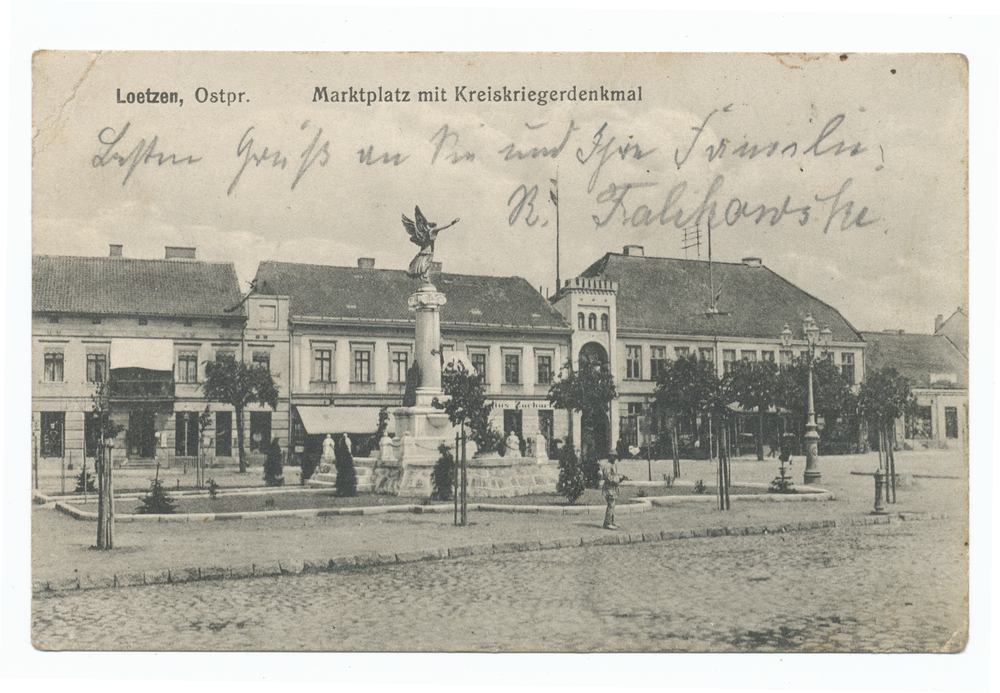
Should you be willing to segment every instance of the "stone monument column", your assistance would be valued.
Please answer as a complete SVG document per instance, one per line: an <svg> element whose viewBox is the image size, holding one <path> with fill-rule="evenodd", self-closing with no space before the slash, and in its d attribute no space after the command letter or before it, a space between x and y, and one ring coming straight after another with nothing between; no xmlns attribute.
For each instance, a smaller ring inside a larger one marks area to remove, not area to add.
<svg viewBox="0 0 1000 693"><path fill-rule="evenodd" d="M408 298L408 308L415 313L415 359L420 368L421 376L420 383L416 391L416 403L418 407L430 407L433 399L441 395L441 348L440 325L440 307L446 304L446 296L438 291L432 284L426 283L414 294Z"/></svg>

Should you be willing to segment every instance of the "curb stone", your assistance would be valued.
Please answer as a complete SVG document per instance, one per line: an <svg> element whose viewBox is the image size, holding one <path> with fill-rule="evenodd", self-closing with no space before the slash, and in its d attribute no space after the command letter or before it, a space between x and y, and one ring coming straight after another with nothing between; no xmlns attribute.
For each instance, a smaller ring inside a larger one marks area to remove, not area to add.
<svg viewBox="0 0 1000 693"><path fill-rule="evenodd" d="M395 553L369 553L325 559L291 559L225 567L196 567L141 571L126 571L111 575L85 575L53 580L33 580L30 585L33 595L68 591L102 589L164 584L178 584L191 582L340 571L413 562L462 558L471 556L494 555L566 548L674 541L683 539L780 534L799 531L809 531L851 526L887 525L896 522L907 522L948 519L948 513L902 512L894 515L872 515L842 520L821 520L774 526L713 527L688 530L664 530L660 532L630 533L613 532L589 536L556 538L548 540L498 542Z"/></svg>

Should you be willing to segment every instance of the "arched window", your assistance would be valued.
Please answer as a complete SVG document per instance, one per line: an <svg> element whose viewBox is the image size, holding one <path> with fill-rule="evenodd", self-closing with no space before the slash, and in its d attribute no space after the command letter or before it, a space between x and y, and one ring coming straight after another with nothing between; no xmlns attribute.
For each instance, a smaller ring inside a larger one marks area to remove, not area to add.
<svg viewBox="0 0 1000 693"><path fill-rule="evenodd" d="M606 332L609 331L609 318L608 314L601 314L601 330Z"/></svg>
<svg viewBox="0 0 1000 693"><path fill-rule="evenodd" d="M583 329L585 329L585 316L583 312L579 312L581 313L578 313L578 328L582 330Z"/></svg>
<svg viewBox="0 0 1000 693"><path fill-rule="evenodd" d="M595 313L590 313L588 319L588 329L592 331L596 331L597 327L597 321Z"/></svg>

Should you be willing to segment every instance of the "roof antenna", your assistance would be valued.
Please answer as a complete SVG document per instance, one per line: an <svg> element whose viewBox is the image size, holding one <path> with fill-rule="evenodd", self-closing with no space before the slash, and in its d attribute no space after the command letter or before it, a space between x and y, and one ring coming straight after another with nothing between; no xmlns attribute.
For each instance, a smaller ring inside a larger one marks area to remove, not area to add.
<svg viewBox="0 0 1000 693"><path fill-rule="evenodd" d="M718 303L721 297L725 277L721 280L717 291L715 290L714 281L714 274L712 258L711 225L710 217L707 223L709 276L710 302L706 315L710 316L715 315L722 315L729 314L720 312L718 308Z"/></svg>

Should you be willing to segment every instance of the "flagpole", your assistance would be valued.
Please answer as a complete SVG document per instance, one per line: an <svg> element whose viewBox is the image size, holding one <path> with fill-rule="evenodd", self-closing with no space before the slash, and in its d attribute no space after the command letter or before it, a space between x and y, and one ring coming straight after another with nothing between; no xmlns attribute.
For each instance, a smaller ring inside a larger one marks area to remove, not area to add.
<svg viewBox="0 0 1000 693"><path fill-rule="evenodd" d="M710 309L713 313L715 309L715 297L714 280L712 260L711 226L710 217L707 222L708 248L708 257L710 277Z"/></svg>

